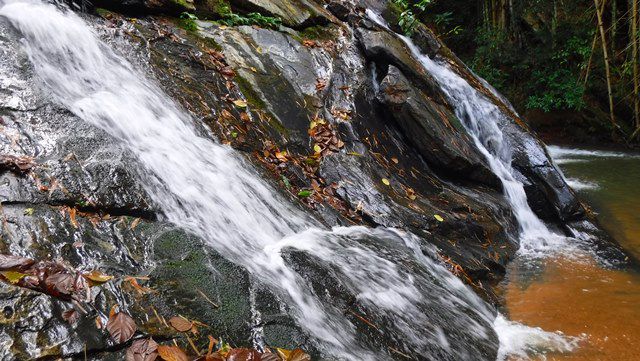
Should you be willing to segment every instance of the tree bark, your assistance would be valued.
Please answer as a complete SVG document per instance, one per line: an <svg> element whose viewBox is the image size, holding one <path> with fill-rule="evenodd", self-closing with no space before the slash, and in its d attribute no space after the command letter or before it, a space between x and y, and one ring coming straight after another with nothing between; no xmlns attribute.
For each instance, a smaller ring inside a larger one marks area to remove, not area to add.
<svg viewBox="0 0 640 361"><path fill-rule="evenodd" d="M615 117L614 110L614 106L612 90L611 79L610 62L607 43L606 38L606 30L605 30L602 18L603 18L602 13L600 6L599 0L594 0L598 25L598 28L600 33L603 55L604 59L605 71L607 86L609 104L610 116L610 120L615 132L618 127ZM607 0L602 0L605 2Z"/></svg>

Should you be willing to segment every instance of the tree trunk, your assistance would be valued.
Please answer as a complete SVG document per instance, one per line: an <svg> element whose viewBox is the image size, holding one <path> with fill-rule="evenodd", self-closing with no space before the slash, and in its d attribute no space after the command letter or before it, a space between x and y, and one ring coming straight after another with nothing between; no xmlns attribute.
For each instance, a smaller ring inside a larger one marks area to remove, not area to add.
<svg viewBox="0 0 640 361"><path fill-rule="evenodd" d="M640 71L638 61L638 0L632 0L631 28L632 56L633 79L634 91L633 90L634 102L634 121L636 130L633 134L637 134L640 129L640 81L639 76Z"/></svg>
<svg viewBox="0 0 640 361"><path fill-rule="evenodd" d="M604 59L605 71L607 86L609 104L610 116L611 123L614 128L614 132L618 127L615 117L614 110L614 106L612 90L611 79L610 62L607 43L606 40L606 30L605 30L602 18L603 13L600 8L599 0L594 0L598 25L598 28L600 33L603 55Z"/></svg>

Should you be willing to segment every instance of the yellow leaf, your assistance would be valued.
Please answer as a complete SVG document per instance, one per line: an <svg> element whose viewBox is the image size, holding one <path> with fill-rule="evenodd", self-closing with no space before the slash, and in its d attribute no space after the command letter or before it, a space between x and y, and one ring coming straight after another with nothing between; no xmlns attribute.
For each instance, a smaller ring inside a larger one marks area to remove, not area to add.
<svg viewBox="0 0 640 361"><path fill-rule="evenodd" d="M241 99L236 99L238 100L233 101L233 104L238 107L241 108L246 108L247 106L247 102Z"/></svg>
<svg viewBox="0 0 640 361"><path fill-rule="evenodd" d="M322 152L322 148L317 144L315 145L314 145L313 149L315 153L320 153Z"/></svg>
<svg viewBox="0 0 640 361"><path fill-rule="evenodd" d="M384 178L382 178L382 183L388 186L390 185L390 181L388 179Z"/></svg>
<svg viewBox="0 0 640 361"><path fill-rule="evenodd" d="M442 222L444 221L443 217L437 214L435 214L434 217L437 221Z"/></svg>
<svg viewBox="0 0 640 361"><path fill-rule="evenodd" d="M14 271L4 271L0 273L12 284L15 284L19 282L22 278L26 277L28 275L23 273Z"/></svg>
<svg viewBox="0 0 640 361"><path fill-rule="evenodd" d="M104 274L97 270L95 270L91 271L91 272L83 274L84 277L90 281L91 286L93 286L108 282L109 281L115 277L108 275Z"/></svg>
<svg viewBox="0 0 640 361"><path fill-rule="evenodd" d="M312 121L310 124L310 129L314 129L317 125L317 122L316 121Z"/></svg>

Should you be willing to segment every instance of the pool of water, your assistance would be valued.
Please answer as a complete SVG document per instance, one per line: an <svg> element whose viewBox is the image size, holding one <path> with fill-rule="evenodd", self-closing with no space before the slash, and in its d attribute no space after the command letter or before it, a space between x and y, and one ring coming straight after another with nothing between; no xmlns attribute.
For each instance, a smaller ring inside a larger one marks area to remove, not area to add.
<svg viewBox="0 0 640 361"><path fill-rule="evenodd" d="M511 319L525 324L538 326L546 330L557 330L568 336L581 337L580 347L572 353L540 355L539 350L530 350L538 355L534 359L561 360L640 360L640 274L634 271L624 271L601 268L589 255L571 252L542 259L533 260L519 259L511 264L502 289L506 311ZM555 147L550 147L550 152L565 174L570 184L576 189L583 200L595 211L602 226L612 234L631 255L640 256L640 154L584 150Z"/></svg>

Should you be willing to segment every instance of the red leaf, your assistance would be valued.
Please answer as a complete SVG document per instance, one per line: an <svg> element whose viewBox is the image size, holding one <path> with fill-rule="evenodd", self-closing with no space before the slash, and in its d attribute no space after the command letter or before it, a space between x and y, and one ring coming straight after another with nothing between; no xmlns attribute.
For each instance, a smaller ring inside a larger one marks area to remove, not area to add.
<svg viewBox="0 0 640 361"><path fill-rule="evenodd" d="M128 341L134 334L137 329L135 322L129 315L123 312L119 312L111 315L110 316L106 326L107 331L108 331L113 339L118 343L122 343Z"/></svg>
<svg viewBox="0 0 640 361"><path fill-rule="evenodd" d="M126 361L154 361L158 356L158 344L151 338L147 339L141 339L134 341L127 351L126 356Z"/></svg>
<svg viewBox="0 0 640 361"><path fill-rule="evenodd" d="M227 355L227 361L261 361L261 355L258 351L251 349L241 348L237 348L231 350Z"/></svg>

